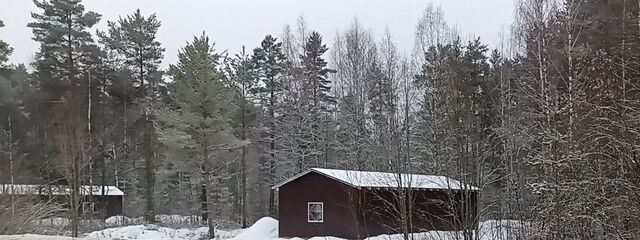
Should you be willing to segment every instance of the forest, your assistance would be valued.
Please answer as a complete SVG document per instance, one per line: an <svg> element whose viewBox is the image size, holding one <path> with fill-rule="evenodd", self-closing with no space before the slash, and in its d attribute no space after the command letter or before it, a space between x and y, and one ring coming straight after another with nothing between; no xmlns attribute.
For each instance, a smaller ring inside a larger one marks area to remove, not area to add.
<svg viewBox="0 0 640 240"><path fill-rule="evenodd" d="M34 61L19 64L7 62L13 48L0 39L0 184L58 184L70 186L69 201L73 235L78 236L80 185L117 186L125 192L124 213L129 217L143 217L145 222L154 222L159 214L197 216L204 226L231 225L245 228L264 216L276 216L276 199L270 187L309 168L316 167L449 176L481 188L478 221L507 219L522 222L516 239L640 239L640 0L516 0L515 19L498 46L491 47L478 38L467 38L444 20L444 13L438 6L428 5L416 22L406 25L416 33L411 53L401 53L391 33L374 33L355 18L346 29L340 30L335 39L326 39L301 17L293 24L264 37L255 49L216 49L216 33L199 32L179 49L177 62L161 68L166 52L156 35L163 24L155 14L124 13L117 19L103 19L100 14L84 7L81 0L33 0L38 9L28 25L39 47ZM15 210L28 207L0 195L0 234L15 234L18 214L47 214L47 210ZM101 21L108 21L108 28L95 30L94 26Z"/></svg>

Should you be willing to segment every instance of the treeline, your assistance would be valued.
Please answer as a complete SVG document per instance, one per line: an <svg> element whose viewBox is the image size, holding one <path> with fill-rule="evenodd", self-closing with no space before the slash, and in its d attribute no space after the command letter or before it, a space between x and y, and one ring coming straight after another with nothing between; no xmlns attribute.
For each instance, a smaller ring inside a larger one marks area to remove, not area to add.
<svg viewBox="0 0 640 240"><path fill-rule="evenodd" d="M480 219L513 219L521 221L517 237L536 239L632 239L640 237L640 109L639 77L640 9L637 1L519 0L512 32L493 51L479 39L463 40L444 20L442 11L429 5L415 26L415 47L410 55L399 51L390 33L377 36L356 20L328 45L321 34L309 28L302 18L279 34L267 35L254 50L241 49L236 55L218 50L206 33L198 34L178 52L178 60L167 69L159 68L166 52L156 37L161 24L155 15L144 16L138 11L109 22L107 30L91 32L101 15L84 9L80 0L35 0L38 11L32 14L33 39L41 44L29 73L24 65L10 65L5 62L13 50L0 40L0 117L2 149L0 173L2 182L67 184L73 187L69 203L74 210L82 200L77 190L80 185L116 185L126 192L125 213L153 222L156 214L198 215L211 226L230 223L246 226L261 216L276 214L275 197L270 186L311 167L321 167L448 175L482 188ZM77 227L77 210L70 214Z"/></svg>

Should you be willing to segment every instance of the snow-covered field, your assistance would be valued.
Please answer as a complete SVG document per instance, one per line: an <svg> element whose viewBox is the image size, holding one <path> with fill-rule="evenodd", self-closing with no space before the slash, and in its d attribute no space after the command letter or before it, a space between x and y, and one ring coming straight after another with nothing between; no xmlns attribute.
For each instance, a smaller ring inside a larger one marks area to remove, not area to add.
<svg viewBox="0 0 640 240"><path fill-rule="evenodd" d="M197 240L206 239L207 228L179 229L174 229L146 224L148 225L137 225L109 228L103 230L92 232L79 239L84 240L105 240L109 239L126 240ZM278 221L272 218L265 217L257 221L254 225L249 228L230 231L216 230L217 240L279 240L278 235ZM486 221L481 223L479 232L481 240L509 240L509 230L514 231L514 226L518 224L513 221ZM432 231L423 233L415 234L413 239L430 240L449 240L456 239L457 232ZM61 236L51 236L28 234L22 235L0 236L0 240L72 240L73 238ZM384 235L380 236L368 238L366 240L398 240L402 239L402 235ZM341 240L340 238L328 237L315 237L310 240Z"/></svg>

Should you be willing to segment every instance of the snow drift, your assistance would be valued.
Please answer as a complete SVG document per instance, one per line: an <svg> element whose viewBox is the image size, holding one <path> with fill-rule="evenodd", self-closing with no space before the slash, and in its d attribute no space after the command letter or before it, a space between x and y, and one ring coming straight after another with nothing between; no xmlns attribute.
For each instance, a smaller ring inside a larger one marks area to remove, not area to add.
<svg viewBox="0 0 640 240"><path fill-rule="evenodd" d="M233 240L243 240L276 239L278 238L278 221L272 218L268 217L263 217L257 221L250 227L240 233L237 237L233 238Z"/></svg>
<svg viewBox="0 0 640 240"><path fill-rule="evenodd" d="M106 240L110 239L127 240L200 240L205 239L209 230L205 227L189 229L185 228L181 229L175 229L148 224L146 225L136 225L121 227L110 228L89 233L84 236L81 240ZM279 240L278 235L278 220L269 217L265 217L260 219L247 229L239 229L231 231L216 230L216 240ZM478 238L482 240L505 240L518 239L517 234L520 229L520 223L517 221L485 221L479 224ZM461 239L460 232L434 231L413 234L413 239L428 240L448 240ZM29 234L22 235L0 236L0 240L72 240L72 238L61 236L49 236ZM367 238L367 240L400 240L404 238L400 233L393 235L384 235ZM344 240L339 238L318 236L308 240ZM290 240L303 240L299 238L287 239ZM111 219L115 221L120 221L123 219Z"/></svg>
<svg viewBox="0 0 640 240"><path fill-rule="evenodd" d="M88 234L86 238L97 239L120 239L124 240L135 239L141 239L150 240L154 239L158 240L173 239L187 240L196 239L203 239L207 232L207 228L187 229L174 229L152 225L135 225L131 226L114 228L110 228L94 232Z"/></svg>

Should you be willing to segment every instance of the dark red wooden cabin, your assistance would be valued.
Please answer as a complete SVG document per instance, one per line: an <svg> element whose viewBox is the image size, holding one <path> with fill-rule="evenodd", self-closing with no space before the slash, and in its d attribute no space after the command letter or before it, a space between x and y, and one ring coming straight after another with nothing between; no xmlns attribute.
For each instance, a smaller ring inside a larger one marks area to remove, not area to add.
<svg viewBox="0 0 640 240"><path fill-rule="evenodd" d="M122 215L124 193L115 186L94 186L82 185L80 189L81 202L79 211L83 218L100 218L105 219L112 216ZM70 191L68 186L60 185L40 185L18 184L11 185L9 184L0 184L0 196L5 195L7 196L12 194L22 201L42 201L44 202L52 200L62 204L68 208L68 199Z"/></svg>
<svg viewBox="0 0 640 240"><path fill-rule="evenodd" d="M273 187L278 197L279 236L308 238L316 236L330 236L351 239L362 239L383 234L394 234L406 232L421 232L434 230L453 231L468 229L476 229L478 225L477 212L477 204L479 189L448 177L410 174L355 171L313 168L297 175ZM407 219L406 224L400 219Z"/></svg>

